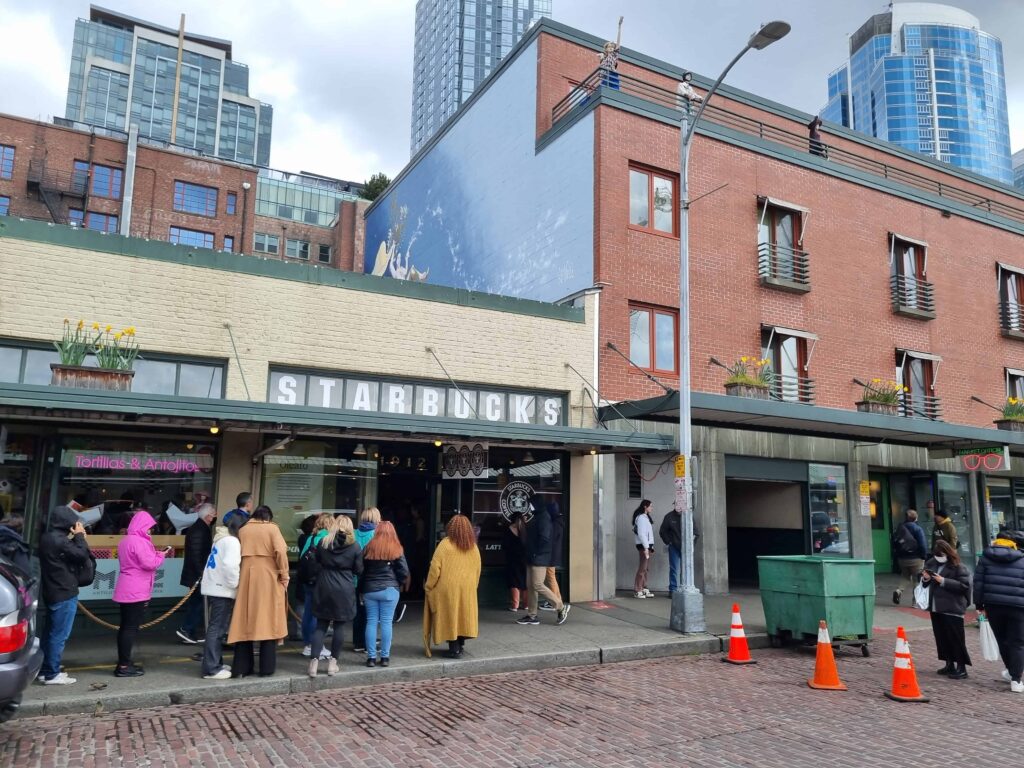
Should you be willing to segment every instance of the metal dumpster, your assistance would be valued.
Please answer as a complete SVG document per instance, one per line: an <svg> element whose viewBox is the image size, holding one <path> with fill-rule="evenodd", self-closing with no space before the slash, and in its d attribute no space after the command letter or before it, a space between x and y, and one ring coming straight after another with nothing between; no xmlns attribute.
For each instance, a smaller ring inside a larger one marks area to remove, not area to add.
<svg viewBox="0 0 1024 768"><path fill-rule="evenodd" d="M758 556L758 562L761 596L769 639L774 647L778 647L787 639L816 642L820 619L826 620L833 643L859 646L866 657L870 654L867 643L872 637L875 592L874 561L870 560L811 556Z"/></svg>

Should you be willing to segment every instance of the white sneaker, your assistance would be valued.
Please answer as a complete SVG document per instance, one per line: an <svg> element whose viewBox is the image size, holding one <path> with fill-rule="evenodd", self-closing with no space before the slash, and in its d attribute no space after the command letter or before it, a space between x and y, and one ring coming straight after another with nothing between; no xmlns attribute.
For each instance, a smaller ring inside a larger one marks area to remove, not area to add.
<svg viewBox="0 0 1024 768"><path fill-rule="evenodd" d="M634 597L639 599L643 599L647 598L647 596L644 592L640 591L642 592L635 592Z"/></svg>
<svg viewBox="0 0 1024 768"><path fill-rule="evenodd" d="M1012 692L1020 693L1024 693L1024 682L1017 682L1011 681L1010 688Z"/></svg>
<svg viewBox="0 0 1024 768"><path fill-rule="evenodd" d="M331 654L329 649L325 647L321 651L319 655L319 660L326 660L331 658Z"/></svg>
<svg viewBox="0 0 1024 768"><path fill-rule="evenodd" d="M230 669L226 668L222 668L215 673L211 675L205 675L203 679L217 680L221 680L230 679L232 676Z"/></svg>
<svg viewBox="0 0 1024 768"><path fill-rule="evenodd" d="M42 682L45 685L67 685L74 684L78 681L63 672L59 672L54 678L48 680L44 678Z"/></svg>
<svg viewBox="0 0 1024 768"><path fill-rule="evenodd" d="M311 645L305 645L301 653L302 656L306 657L310 657L311 655Z"/></svg>
<svg viewBox="0 0 1024 768"><path fill-rule="evenodd" d="M1006 681L1008 682L1012 682L1012 678L1008 670L1004 669L1001 674L1002 678Z"/></svg>
<svg viewBox="0 0 1024 768"><path fill-rule="evenodd" d="M646 597L651 598L649 597L654 597L654 593L650 590L646 588L644 588L644 592L646 596Z"/></svg>

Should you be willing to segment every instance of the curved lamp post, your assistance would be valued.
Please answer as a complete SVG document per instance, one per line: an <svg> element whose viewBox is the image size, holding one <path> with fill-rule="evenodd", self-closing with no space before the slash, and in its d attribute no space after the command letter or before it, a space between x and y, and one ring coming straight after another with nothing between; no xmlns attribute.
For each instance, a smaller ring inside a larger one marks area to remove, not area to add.
<svg viewBox="0 0 1024 768"><path fill-rule="evenodd" d="M689 310L689 221L688 167L691 142L695 128L707 105L728 73L743 55L752 49L761 50L787 35L791 28L786 21L770 21L751 36L744 48L732 59L705 95L692 121L689 118L689 103L683 99L680 129L680 266L679 345L680 379L679 392L680 454L685 460L685 475L682 479L682 488L677 490L677 503L682 502L683 523L682 586L672 595L671 628L688 633L705 631L705 624L702 595L695 585L693 533L692 461L691 382Z"/></svg>

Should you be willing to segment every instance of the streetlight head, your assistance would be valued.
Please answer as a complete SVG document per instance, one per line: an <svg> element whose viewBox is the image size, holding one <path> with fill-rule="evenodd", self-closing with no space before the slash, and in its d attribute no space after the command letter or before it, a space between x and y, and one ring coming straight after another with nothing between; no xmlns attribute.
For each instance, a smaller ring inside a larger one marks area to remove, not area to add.
<svg viewBox="0 0 1024 768"><path fill-rule="evenodd" d="M776 20L765 24L749 39L748 46L757 50L761 50L784 37L790 32L791 26L787 22Z"/></svg>

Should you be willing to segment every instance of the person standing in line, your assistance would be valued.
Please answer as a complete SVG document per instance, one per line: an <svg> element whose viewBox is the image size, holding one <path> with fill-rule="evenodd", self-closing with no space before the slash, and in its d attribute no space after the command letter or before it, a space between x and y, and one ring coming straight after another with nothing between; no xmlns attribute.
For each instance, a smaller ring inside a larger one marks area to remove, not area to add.
<svg viewBox="0 0 1024 768"><path fill-rule="evenodd" d="M363 552L355 542L351 519L342 515L330 520L328 526L313 546L319 570L314 586L307 589L313 595L312 610L316 620L316 627L313 633L308 674L312 678L316 677L324 645L324 639L329 626L333 621L334 629L328 661L327 676L334 676L338 670L338 662L343 645L342 624L355 618L357 602L355 578L363 571Z"/></svg>
<svg viewBox="0 0 1024 768"><path fill-rule="evenodd" d="M925 534L918 522L918 512L913 509L907 509L905 521L899 525L893 535L893 545L901 575L901 581L893 593L892 597L894 604L899 604L902 596L904 583L908 581L912 590L915 587L925 566L925 559L927 552Z"/></svg>
<svg viewBox="0 0 1024 768"><path fill-rule="evenodd" d="M224 665L222 654L224 641L230 626L240 578L241 552L239 539L231 534L226 526L216 526L211 549L202 577L201 592L206 598L209 608L209 619L205 640L201 671L204 679L222 680L231 678L231 670Z"/></svg>
<svg viewBox="0 0 1024 768"><path fill-rule="evenodd" d="M144 674L144 670L133 663L133 647L152 593L157 569L162 565L166 557L173 552L173 547L169 546L160 551L155 550L149 531L156 526L156 521L147 510L139 510L132 517L125 536L118 545L119 571L112 599L120 605L120 625L117 635L118 662L114 672L115 677L136 677Z"/></svg>
<svg viewBox="0 0 1024 768"><path fill-rule="evenodd" d="M42 638L44 662L40 671L40 679L44 685L67 685L76 683L76 679L61 671L61 660L66 641L70 635L77 610L79 590L79 571L88 564L91 556L84 527L77 514L65 505L53 507L47 525L47 529L40 539L39 550L41 590L48 617L46 630Z"/></svg>
<svg viewBox="0 0 1024 768"><path fill-rule="evenodd" d="M934 550L937 542L941 540L947 541L954 550L958 550L959 543L958 536L955 525L951 519L949 513L944 509L937 509L934 514L934 528L932 534L932 549Z"/></svg>
<svg viewBox="0 0 1024 768"><path fill-rule="evenodd" d="M354 533L355 540L361 550L365 549L373 537L377 526L381 521L381 513L377 507L370 507L362 511L359 516L359 523ZM357 653L365 652L366 623L367 619L365 605L360 593L357 603L357 611L353 624L353 651Z"/></svg>
<svg viewBox="0 0 1024 768"><path fill-rule="evenodd" d="M311 654L313 634L316 630L317 620L313 610L313 597L316 580L298 585L303 589L303 611L301 625L302 638L304 645L302 655L308 658ZM316 553L316 548L328 534L335 522L335 516L330 513L322 513L313 520L312 529L301 544L299 557L300 561L311 548ZM329 655L325 653L320 658L327 659ZM348 526L351 530L351 520Z"/></svg>
<svg viewBox="0 0 1024 768"><path fill-rule="evenodd" d="M669 597L677 590L681 582L682 513L674 506L672 510L665 515L659 528L659 537L666 546L669 557Z"/></svg>
<svg viewBox="0 0 1024 768"><path fill-rule="evenodd" d="M546 508L546 514L550 516L551 528L551 539L552 543L551 554L545 577L545 586L558 598L558 602L563 602L557 578L557 569L561 564L564 541L564 518L557 501L551 501ZM552 611L556 610L556 604L544 599L538 607L542 610Z"/></svg>
<svg viewBox="0 0 1024 768"><path fill-rule="evenodd" d="M366 624L364 645L367 655L367 667L377 666L377 654L376 641L378 624L381 630L380 666L388 667L392 642L392 625L399 598L399 587L409 579L408 566L393 524L388 521L383 521L377 524L373 537L363 551L363 570L359 584L366 611Z"/></svg>
<svg viewBox="0 0 1024 768"><path fill-rule="evenodd" d="M528 593L527 567L525 546L526 526L521 513L515 511L503 533L502 546L505 562L506 587L508 587L510 600L508 609L513 612L527 609Z"/></svg>
<svg viewBox="0 0 1024 768"><path fill-rule="evenodd" d="M478 637L478 589L481 571L481 559L472 525L466 516L459 513L450 519L446 527L446 536L438 545L431 561L425 585L426 609L424 613L424 638L427 657L431 655L430 646L440 642L448 642L448 650L442 653L445 658L458 659L463 655L465 640Z"/></svg>
<svg viewBox="0 0 1024 768"><path fill-rule="evenodd" d="M644 499L632 515L632 529L638 554L638 566L634 581L634 598L647 598L655 596L646 586L650 559L654 551L653 520L650 514L651 501Z"/></svg>
<svg viewBox="0 0 1024 768"><path fill-rule="evenodd" d="M249 521L253 511L254 502L251 492L242 492L237 495L236 500L236 508L231 510L225 514L221 524L226 526L233 535L237 536L239 529L245 525Z"/></svg>
<svg viewBox="0 0 1024 768"><path fill-rule="evenodd" d="M938 674L947 676L951 679L964 679L968 677L966 669L971 663L965 640L964 615L969 604L971 593L971 576L965 565L961 562L957 552L945 540L940 540L923 570L922 582L929 587L929 611L939 659L945 662L945 666L938 670Z"/></svg>
<svg viewBox="0 0 1024 768"><path fill-rule="evenodd" d="M1000 532L999 537L983 553L976 566L974 579L973 600L978 611L985 614L995 635L1002 659L1007 668L1003 672L1003 678L1010 682L1011 692L1024 693L1024 595L1024 553L1019 549L1024 542L1024 533L1014 533Z"/></svg>
<svg viewBox="0 0 1024 768"><path fill-rule="evenodd" d="M550 515L542 512L534 514L527 524L527 537L526 548L528 569L527 573L529 589L527 615L518 619L516 623L522 625L536 625L540 623L538 616L538 596L542 596L553 604L557 610L556 625L565 624L571 606L556 595L545 585L547 570L552 559L552 527Z"/></svg>
<svg viewBox="0 0 1024 768"><path fill-rule="evenodd" d="M201 580L213 545L213 536L212 527L217 517L216 507L209 503L204 503L197 508L198 517L194 523L184 531L184 558L180 580L180 585L188 589ZM203 596L198 586L192 593L185 605L185 616L183 626L176 631L176 635L186 644L197 644L203 641L198 634L203 622Z"/></svg>
<svg viewBox="0 0 1024 768"><path fill-rule="evenodd" d="M288 635L285 609L289 572L287 545L277 525L272 523L273 515L271 509L263 504L254 511L250 521L238 531L241 553L241 568L239 585L227 641L235 646L231 672L233 677L246 677L254 672L255 643L259 642L259 677L272 676L276 670L276 643Z"/></svg>

